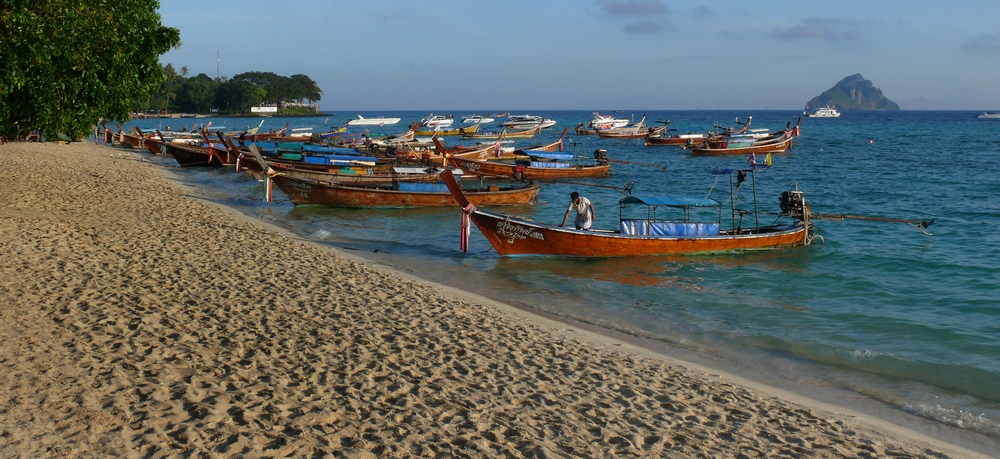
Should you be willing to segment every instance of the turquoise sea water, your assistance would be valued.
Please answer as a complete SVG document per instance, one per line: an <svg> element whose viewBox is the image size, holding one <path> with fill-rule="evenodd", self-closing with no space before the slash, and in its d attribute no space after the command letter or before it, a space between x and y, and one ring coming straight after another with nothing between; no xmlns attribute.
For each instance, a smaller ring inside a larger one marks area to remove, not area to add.
<svg viewBox="0 0 1000 459"><path fill-rule="evenodd" d="M845 112L840 119L802 119L801 135L790 153L773 156L774 167L757 175L757 193L762 210L778 210L777 195L798 185L815 212L913 219L936 219L929 237L904 224L856 221L818 221L824 244L757 253L617 259L500 258L475 230L469 255L458 251L459 209L346 209L291 206L277 191L275 203L263 204L261 184L232 171L182 170L182 177L219 201L323 243L403 257L426 269L418 274L461 288L474 281L476 290L500 300L665 343L769 383L791 380L793 386L833 390L859 397L885 409L909 413L986 438L1000 439L1000 162L1000 120L977 120L974 112ZM610 187L635 181L635 194L708 195L728 203L728 177L709 174L715 168L745 166L748 157L692 157L677 147L646 147L636 140L613 141L575 135L570 131L566 148L589 157L596 148L607 148L609 158L633 163L613 165L611 177L546 184L536 205L505 210L537 220L558 223L567 207L569 192L576 190L595 203L598 227L616 227L620 194ZM795 111L649 111L648 121L670 119L672 129L698 132L753 115L753 126L778 130L802 115ZM537 111L559 123L534 139L518 140L519 147L547 142L591 117L588 111ZM331 117L266 119L263 129L339 125L355 114L338 112ZM382 112L403 122L371 132L399 133L427 112ZM139 127L177 127L210 120L134 120ZM216 119L213 126L237 130L257 125L259 119ZM643 111L616 114L639 119Z"/></svg>

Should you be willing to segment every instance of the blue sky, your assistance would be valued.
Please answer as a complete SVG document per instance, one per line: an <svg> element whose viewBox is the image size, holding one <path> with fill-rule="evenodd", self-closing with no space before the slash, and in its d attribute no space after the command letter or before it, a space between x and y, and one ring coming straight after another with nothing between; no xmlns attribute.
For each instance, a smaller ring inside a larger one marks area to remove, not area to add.
<svg viewBox="0 0 1000 459"><path fill-rule="evenodd" d="M940 1L733 1L691 2L660 0L506 0L502 1L258 0L161 0L162 24L180 29L182 46L161 56L161 63L188 68L191 76L199 74L230 76L249 71L271 72L286 76L302 73L316 81L324 93L320 105L323 110L601 110L798 109L845 77L859 72L905 110L1000 110L1000 4L994 0Z"/></svg>

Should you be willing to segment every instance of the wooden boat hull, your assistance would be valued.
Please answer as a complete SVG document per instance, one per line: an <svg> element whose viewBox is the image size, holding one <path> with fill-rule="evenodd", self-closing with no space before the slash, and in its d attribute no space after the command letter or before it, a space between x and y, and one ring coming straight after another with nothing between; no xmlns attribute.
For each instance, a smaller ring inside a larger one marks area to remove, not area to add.
<svg viewBox="0 0 1000 459"><path fill-rule="evenodd" d="M453 129L445 129L435 130L432 128L421 126L414 130L414 134L420 136L459 136L478 132L480 124Z"/></svg>
<svg viewBox="0 0 1000 459"><path fill-rule="evenodd" d="M288 197L295 205L322 205L356 207L444 207L457 205L455 199L450 192L422 192L400 191L383 188L332 184L285 175L275 175L271 179ZM482 206L517 205L531 204L537 197L541 187L536 184L527 184L523 187L507 190L467 191L466 196L469 201Z"/></svg>
<svg viewBox="0 0 1000 459"><path fill-rule="evenodd" d="M605 132L598 130L597 134L599 138L610 139L634 139L646 137L648 135L648 131L642 132Z"/></svg>
<svg viewBox="0 0 1000 459"><path fill-rule="evenodd" d="M173 156L180 166L185 167L199 166L218 167L231 165L235 165L236 158L231 156L230 152L221 145L211 147L213 151L210 157L208 147L198 147L176 144L169 142L163 143L167 153Z"/></svg>
<svg viewBox="0 0 1000 459"><path fill-rule="evenodd" d="M423 169L419 172L407 173L395 173L395 166L386 165L368 166L342 166L336 171L326 172L318 171L300 170L285 168L275 163L268 163L272 170L288 176L327 183L340 184L390 184L394 182L438 182L443 169L431 168L415 168L413 169ZM263 178L262 172L259 178Z"/></svg>
<svg viewBox="0 0 1000 459"><path fill-rule="evenodd" d="M806 225L796 225L785 227L774 227L772 232L748 234L688 237L665 237L631 236L609 231L589 231L555 227L476 209L469 217L501 256L530 255L581 257L617 257L724 252L772 249L806 244L808 230Z"/></svg>
<svg viewBox="0 0 1000 459"><path fill-rule="evenodd" d="M696 137L698 138L690 137L685 138L679 137L655 137L651 136L646 138L645 142L646 146L685 146L690 144L697 145L701 145L705 143L705 137Z"/></svg>
<svg viewBox="0 0 1000 459"><path fill-rule="evenodd" d="M464 157L451 157L450 161L453 166L469 173L482 176L509 177L527 180L554 180L567 178L598 177L609 175L610 164L586 165L563 168L547 168L527 166L501 162L480 160Z"/></svg>
<svg viewBox="0 0 1000 459"><path fill-rule="evenodd" d="M392 165L360 166L342 166L287 162L267 161L267 165L276 171L324 181L323 176L328 178L325 180L335 181L344 180L365 181L357 177L378 176L383 177L392 175ZM264 172L254 159L246 155L241 161L241 168L249 173L257 179L263 179ZM299 166L315 166L312 168Z"/></svg>
<svg viewBox="0 0 1000 459"><path fill-rule="evenodd" d="M143 149L143 141L138 135L126 133L120 133L121 141L122 145L127 145L134 149Z"/></svg>
<svg viewBox="0 0 1000 459"><path fill-rule="evenodd" d="M163 155L167 154L163 146L163 142L157 139L154 139L150 137L145 137L142 143L143 147L147 149L151 154L158 155Z"/></svg>
<svg viewBox="0 0 1000 459"><path fill-rule="evenodd" d="M267 160L267 164L280 171L285 170L306 171L324 173L339 173L346 174L355 173L360 174L387 173L391 172L391 166L378 164L374 166L366 166L362 165L354 166L350 166L327 164L309 163L302 161L283 160L269 157ZM244 158L240 162L241 168L250 172L258 178L262 178L263 170L261 166L248 154L244 154Z"/></svg>
<svg viewBox="0 0 1000 459"><path fill-rule="evenodd" d="M508 130L502 133L505 139L520 138L531 138L540 133L542 129L541 127L534 127L536 128L521 130ZM501 132L490 132L486 133L480 133L464 134L462 137L476 139L497 139L501 134Z"/></svg>
<svg viewBox="0 0 1000 459"><path fill-rule="evenodd" d="M691 152L691 156L711 156L734 155L743 155L767 153L779 153L784 152L792 145L793 137L789 137L776 142L757 145L752 145L747 147L725 148L693 148Z"/></svg>

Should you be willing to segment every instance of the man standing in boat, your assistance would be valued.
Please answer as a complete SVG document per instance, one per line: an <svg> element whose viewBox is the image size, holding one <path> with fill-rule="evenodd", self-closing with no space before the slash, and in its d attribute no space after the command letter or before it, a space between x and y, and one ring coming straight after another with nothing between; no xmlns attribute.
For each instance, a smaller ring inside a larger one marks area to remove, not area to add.
<svg viewBox="0 0 1000 459"><path fill-rule="evenodd" d="M589 230L595 218L594 209L591 202L585 197L581 197L577 191L570 194L571 200L560 227L565 227L569 214L575 209L577 213L575 220L575 226L577 230Z"/></svg>

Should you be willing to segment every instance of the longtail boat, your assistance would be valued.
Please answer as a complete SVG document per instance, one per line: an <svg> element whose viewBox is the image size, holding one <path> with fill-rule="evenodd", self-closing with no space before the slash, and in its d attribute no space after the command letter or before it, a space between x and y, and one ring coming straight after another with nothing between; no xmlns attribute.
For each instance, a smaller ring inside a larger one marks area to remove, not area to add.
<svg viewBox="0 0 1000 459"><path fill-rule="evenodd" d="M267 170L272 174L279 173L285 175L328 183L349 184L369 184L373 183L390 184L394 182L439 182L440 173L445 169L433 167L381 165L367 166L344 166L326 171L320 171L297 169L278 162L270 162L264 159L254 144L246 151L250 156L246 169L259 179L263 179ZM461 175L463 171L455 170L455 174ZM231 140L226 139L227 145L232 145Z"/></svg>
<svg viewBox="0 0 1000 459"><path fill-rule="evenodd" d="M162 145L163 141L150 135L146 135L138 128L134 128L135 132L140 138L142 147L148 149L146 150L155 155L166 155L165 150Z"/></svg>
<svg viewBox="0 0 1000 459"><path fill-rule="evenodd" d="M531 138L540 133L543 129L540 125L533 128L518 130L511 130L505 129L501 131L480 131L475 133L463 134L463 138L482 139L496 139L502 136L502 137L510 139L517 138Z"/></svg>
<svg viewBox="0 0 1000 459"><path fill-rule="evenodd" d="M466 155L475 152L478 156L479 152L485 154L491 151L495 152L498 145L485 145L485 144L466 146L457 146L451 147L445 146L437 136L431 138L437 154L436 156L451 155Z"/></svg>
<svg viewBox="0 0 1000 459"><path fill-rule="evenodd" d="M645 146L660 146L664 145L681 146L687 146L700 145L704 144L707 136L705 133L699 133L677 134L665 135L665 133L660 133L656 134L651 134L645 138Z"/></svg>
<svg viewBox="0 0 1000 459"><path fill-rule="evenodd" d="M455 199L447 187L439 183L418 183L407 181L395 181L390 183L363 184L348 184L327 182L269 171L268 176L273 183L286 194L291 202L296 205L314 204L319 205L358 207L443 207L455 205ZM474 180L476 181L463 181L463 185L459 186L467 200L483 206L516 205L530 204L536 199L541 187L531 182ZM458 184L448 169L449 177Z"/></svg>
<svg viewBox="0 0 1000 459"><path fill-rule="evenodd" d="M237 161L238 156L234 156L223 144L216 143L205 146L186 145L172 142L165 142L162 144L168 154L172 155L181 167L199 166L208 166L212 167L235 166Z"/></svg>
<svg viewBox="0 0 1000 459"><path fill-rule="evenodd" d="M434 127L420 126L413 129L415 135L420 136L461 136L478 132L481 124L476 124L471 126L457 128L453 129Z"/></svg>
<svg viewBox="0 0 1000 459"><path fill-rule="evenodd" d="M512 148L503 148L501 144L507 139L503 134L492 144L483 144L471 146L445 147L436 137L432 138L439 155L448 155L452 157L456 157L485 160L492 159L509 159L520 158L525 159L529 156L529 152L550 152L563 151L564 147L564 137L568 131L568 127L557 140L547 144L537 145L516 150Z"/></svg>
<svg viewBox="0 0 1000 459"><path fill-rule="evenodd" d="M453 156L449 158L450 163L455 167L476 175L500 177L510 177L527 180L554 180L568 178L597 177L609 175L610 169L610 163L607 159L603 150L596 151L594 162L581 160L570 153L558 153L543 151L532 151L518 150L516 159L487 160L469 155Z"/></svg>
<svg viewBox="0 0 1000 459"><path fill-rule="evenodd" d="M723 142L717 147L694 147L691 151L692 156L744 155L770 153L779 153L787 151L791 147L795 134L783 134L778 137L751 141L744 144Z"/></svg>
<svg viewBox="0 0 1000 459"><path fill-rule="evenodd" d="M244 149L237 147L231 138L218 133L220 144L225 146L231 156L236 158L235 163L238 172L246 171L257 178L262 179L268 166L280 171L288 170L305 171L346 175L366 175L391 173L391 166L387 164L380 164L376 158L360 156L321 155L315 157L305 156L301 153L279 153L270 155L265 158L260 152L256 142L250 144ZM256 155L260 156L259 160L254 157L251 151L257 151Z"/></svg>
<svg viewBox="0 0 1000 459"><path fill-rule="evenodd" d="M744 217L755 212L756 204L754 199L754 210L737 209L732 203L732 227L722 230L722 203L713 199L698 197L628 196L619 201L620 213L619 228L580 230L536 222L524 218L481 210L465 197L456 180L447 171L441 176L463 211L462 249L468 251L468 231L470 222L476 226L501 256L536 255L582 257L616 257L759 250L810 244L814 238L808 210L802 191L783 192L780 217L789 217L790 222L759 225L755 214L752 226L744 223ZM718 216L714 221L690 222L691 210L700 208ZM679 220L665 220L657 217L657 209L675 211L683 216ZM637 206L644 207L641 218L626 218L626 209ZM754 175L754 169L717 171L730 174L730 185L733 186L733 173Z"/></svg>
<svg viewBox="0 0 1000 459"><path fill-rule="evenodd" d="M647 137L648 135L663 131L659 128L651 128L645 124L646 117L644 114L640 121L634 124L625 126L605 129L597 128L596 133L600 138L619 139L630 139Z"/></svg>
<svg viewBox="0 0 1000 459"><path fill-rule="evenodd" d="M748 155L762 153L779 153L787 151L792 146L794 138L800 136L800 129L801 117L793 128L789 122L784 131L780 131L769 133L758 133L748 132L744 127L744 132L731 134L718 140L709 137L704 145L694 147L691 152L692 156Z"/></svg>
<svg viewBox="0 0 1000 459"><path fill-rule="evenodd" d="M139 135L132 133L124 132L119 124L116 123L118 141L121 146L136 149L143 149L142 140Z"/></svg>

